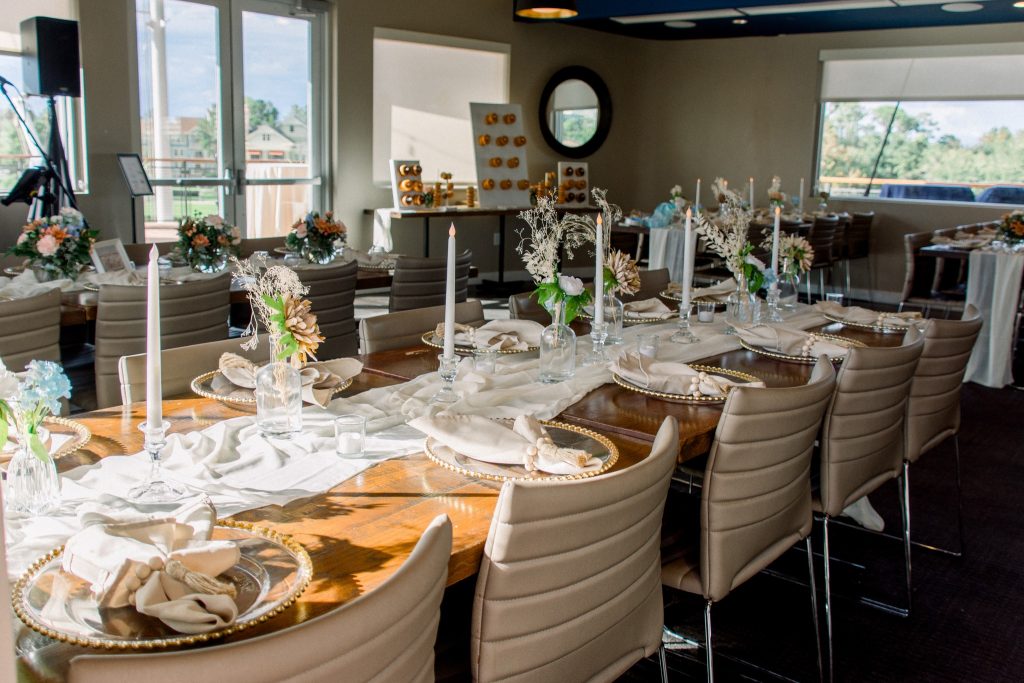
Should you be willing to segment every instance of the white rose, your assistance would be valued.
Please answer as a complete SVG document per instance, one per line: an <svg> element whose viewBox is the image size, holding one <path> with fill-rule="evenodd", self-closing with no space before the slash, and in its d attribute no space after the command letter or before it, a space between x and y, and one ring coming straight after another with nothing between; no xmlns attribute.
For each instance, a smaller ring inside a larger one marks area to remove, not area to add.
<svg viewBox="0 0 1024 683"><path fill-rule="evenodd" d="M219 227L224 223L224 219L218 215L209 215L204 218L204 222L210 225Z"/></svg>
<svg viewBox="0 0 1024 683"><path fill-rule="evenodd" d="M571 276L559 274L558 277L558 284L560 289L568 296L577 296L583 293L584 289L584 285L581 279Z"/></svg>

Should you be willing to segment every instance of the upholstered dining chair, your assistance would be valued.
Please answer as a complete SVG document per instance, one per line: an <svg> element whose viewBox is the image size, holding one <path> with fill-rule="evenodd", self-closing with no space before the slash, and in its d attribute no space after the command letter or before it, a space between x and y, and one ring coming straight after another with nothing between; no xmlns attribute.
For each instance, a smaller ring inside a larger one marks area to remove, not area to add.
<svg viewBox="0 0 1024 683"><path fill-rule="evenodd" d="M445 258L425 258L401 256L397 259L393 275L389 301L389 312L395 312L445 304L446 273L447 263ZM472 253L469 249L457 255L455 269L456 276L455 295L455 302L462 302L467 299L469 274L471 263Z"/></svg>
<svg viewBox="0 0 1024 683"><path fill-rule="evenodd" d="M814 508L822 517L825 594L825 609L828 643L829 678L834 678L829 529L830 520L840 516L844 509L893 479L897 479L901 495L907 604L905 609L864 598L860 599L865 604L899 614L909 615L911 600L911 577L908 496L902 474L902 465L905 451L904 436L906 407L915 371L924 347L924 336L913 326L906 333L901 347L851 347L837 375L836 388L824 417L819 442L819 481L814 497Z"/></svg>
<svg viewBox="0 0 1024 683"><path fill-rule="evenodd" d="M255 349L247 350L241 346L248 338L235 338L161 350L161 366L162 394L164 398L186 394L190 391L192 379L200 375L218 368L220 356L224 353L235 353L257 363L267 362L270 353L267 335L260 335L259 343ZM118 373L121 391L122 403L126 405L146 400L146 369L147 353L121 356L118 363Z"/></svg>
<svg viewBox="0 0 1024 683"><path fill-rule="evenodd" d="M527 292L510 295L508 305L511 319L520 319L531 320L546 325L550 324L551 320L551 314L539 304L532 292Z"/></svg>
<svg viewBox="0 0 1024 683"><path fill-rule="evenodd" d="M325 339L318 348L316 356L322 361L354 355L358 352L358 338L354 313L354 305L359 263L353 261L336 265L318 266L312 265L294 268L302 283L310 289L306 297L312 302L312 310L316 315L320 330Z"/></svg>
<svg viewBox="0 0 1024 683"><path fill-rule="evenodd" d="M835 388L835 370L824 356L815 365L808 383L802 386L777 388L733 388L726 400L707 461L701 494L699 534L684 529L667 540L663 548L662 583L670 588L702 596L705 601L704 618L707 671L708 681L714 680L711 606L728 596L734 589L761 571L803 539L806 543L813 619L820 672L822 663L813 562L810 538L813 522L810 472L815 441L825 410ZM679 527L678 520L666 518L666 528Z"/></svg>
<svg viewBox="0 0 1024 683"><path fill-rule="evenodd" d="M103 285L99 292L95 337L95 374L98 407L103 408L118 404L120 400L120 384L118 378L118 366L121 356L136 354L145 351L147 287L137 286ZM228 314L230 302L230 274L226 273L213 278L191 281L176 285L161 286L161 348L168 349L186 345L226 339L228 335Z"/></svg>
<svg viewBox="0 0 1024 683"><path fill-rule="evenodd" d="M807 238L814 251L814 256L806 282L807 303L812 303L811 290L811 275L817 270L819 282L819 297L824 299L825 289L824 273L825 269L831 270L834 260L834 244L840 220L838 216L816 216Z"/></svg>
<svg viewBox="0 0 1024 683"><path fill-rule="evenodd" d="M360 348L362 353L368 353L420 345L422 334L429 330L433 330L444 318L444 305L404 311L361 319L359 325ZM455 304L455 322L475 326L481 325L485 322L482 304L479 300L471 300Z"/></svg>
<svg viewBox="0 0 1024 683"><path fill-rule="evenodd" d="M868 279L866 290L870 293L872 289L873 275L870 259L870 249L871 231L876 213L872 212L854 212L851 217L851 221L847 228L847 260L845 272L846 280L846 291L851 291L850 265L853 260L867 259Z"/></svg>
<svg viewBox="0 0 1024 683"><path fill-rule="evenodd" d="M45 360L61 363L60 346L61 292L55 289L32 297L0 302L0 357L9 371L22 372L31 360Z"/></svg>
<svg viewBox="0 0 1024 683"><path fill-rule="evenodd" d="M563 481L508 481L503 484L492 520L478 576L473 610L470 659L475 681L612 681L641 659L659 651L663 682L667 677L661 634L663 622L659 545L663 509L678 450L678 424L671 416L662 423L647 458L625 469L590 479Z"/></svg>
<svg viewBox="0 0 1024 683"><path fill-rule="evenodd" d="M257 251L264 251L268 252L268 256L275 256L272 250L285 246L285 236L275 236L273 237L249 238L243 238L239 245L239 258L247 258Z"/></svg>
<svg viewBox="0 0 1024 683"><path fill-rule="evenodd" d="M898 307L900 312L908 305L920 307L926 316L932 307L943 309L947 318L951 310L963 311L964 300L952 299L938 295L935 291L939 278L939 273L937 259L920 255L918 250L930 244L934 234L928 233L911 233L904 235L905 277Z"/></svg>
<svg viewBox="0 0 1024 683"><path fill-rule="evenodd" d="M631 295L619 296L623 302L638 301L657 297L660 292L665 290L668 287L670 280L669 268L661 268L663 269L645 270L640 270L641 286L637 293Z"/></svg>
<svg viewBox="0 0 1024 683"><path fill-rule="evenodd" d="M403 565L385 583L332 611L288 629L233 643L167 653L77 656L71 661L68 683L108 683L121 680L136 680L148 683L179 683L183 681L232 680L260 683L300 682L307 683L356 683L374 681L426 682L434 680L434 646L451 550L452 526L446 515L435 517Z"/></svg>

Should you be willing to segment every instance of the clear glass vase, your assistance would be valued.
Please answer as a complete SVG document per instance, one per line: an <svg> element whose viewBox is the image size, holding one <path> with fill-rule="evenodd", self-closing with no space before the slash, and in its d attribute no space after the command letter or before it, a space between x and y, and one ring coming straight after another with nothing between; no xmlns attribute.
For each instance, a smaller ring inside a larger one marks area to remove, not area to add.
<svg viewBox="0 0 1024 683"><path fill-rule="evenodd" d="M194 270L203 273L217 273L222 271L226 268L228 260L228 254L223 249L218 249L217 251L204 253L198 251L194 252L190 260Z"/></svg>
<svg viewBox="0 0 1024 683"><path fill-rule="evenodd" d="M604 297L604 322L608 325L608 330L605 344L623 344L624 306L623 302L612 293L607 293Z"/></svg>
<svg viewBox="0 0 1024 683"><path fill-rule="evenodd" d="M729 294L727 298L726 321L728 325L726 334L734 334L736 325L749 325L759 322L760 302L755 295L749 292L745 275L740 271L735 276L737 287L735 291Z"/></svg>
<svg viewBox="0 0 1024 683"><path fill-rule="evenodd" d="M265 438L289 438L300 431L302 427L302 389L297 360L295 356L282 360L279 335L272 335L270 340L271 354L271 362L257 371L255 392L257 405L256 420L259 431Z"/></svg>
<svg viewBox="0 0 1024 683"><path fill-rule="evenodd" d="M308 244L302 249L302 256L310 263L322 265L331 263L335 259L336 249L333 242L324 247L320 247Z"/></svg>
<svg viewBox="0 0 1024 683"><path fill-rule="evenodd" d="M796 308L797 301L799 290L800 279L798 274L787 259L783 261L783 271L779 283L779 303L781 308L785 310L792 310Z"/></svg>
<svg viewBox="0 0 1024 683"><path fill-rule="evenodd" d="M6 507L11 513L19 515L39 515L55 510L60 504L60 484L54 460L47 450L45 457L40 457L29 448L30 435L26 432L19 436L18 447L7 468Z"/></svg>
<svg viewBox="0 0 1024 683"><path fill-rule="evenodd" d="M576 355L576 335L565 322L564 305L560 302L553 305L552 314L552 323L542 331L539 353L540 374L539 378L542 383L556 383L570 379L575 375Z"/></svg>

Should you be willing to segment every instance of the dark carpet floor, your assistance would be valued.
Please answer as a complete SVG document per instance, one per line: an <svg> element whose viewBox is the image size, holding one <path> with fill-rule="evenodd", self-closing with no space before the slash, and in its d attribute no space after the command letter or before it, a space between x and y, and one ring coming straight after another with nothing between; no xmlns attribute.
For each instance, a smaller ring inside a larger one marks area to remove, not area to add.
<svg viewBox="0 0 1024 683"><path fill-rule="evenodd" d="M963 389L963 423L960 437L966 554L957 558L913 548L913 611L908 619L877 611L847 599L833 598L836 681L1024 681L1024 492L1024 392L1010 388L994 390L967 383ZM712 611L717 680L817 680L817 673L808 588L761 574L716 605ZM833 571L833 593L865 594L903 605L902 544L856 530L837 530L831 536L832 555L849 561ZM916 540L949 548L957 547L952 442L946 443L911 467L911 529ZM690 596L667 596L666 623L703 642L703 600ZM669 652L670 681L704 680L705 674L703 650ZM896 484L886 485L869 498L885 519L887 529L899 533L900 523ZM806 555L793 551L772 568L806 582ZM621 681L659 680L654 659L637 664ZM821 528L815 525L815 550L820 552ZM821 560L816 558L819 592L821 597Z"/></svg>

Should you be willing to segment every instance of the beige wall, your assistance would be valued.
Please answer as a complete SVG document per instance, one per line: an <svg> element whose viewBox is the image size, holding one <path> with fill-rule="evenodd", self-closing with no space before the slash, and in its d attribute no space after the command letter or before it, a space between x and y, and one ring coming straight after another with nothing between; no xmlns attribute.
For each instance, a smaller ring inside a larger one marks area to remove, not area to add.
<svg viewBox="0 0 1024 683"><path fill-rule="evenodd" d="M337 0L331 11L333 77L329 87L333 206L352 231L353 244L368 246L372 223L362 209L390 205L390 190L373 186L371 175L372 131L372 36L376 26L504 42L512 46L511 100L524 106L530 176L537 179L560 159L543 144L536 115L540 91L553 71L573 63L591 67L605 78L613 97L614 117L607 143L588 160L595 185L609 188L611 199L627 208L649 209L667 197L669 187L678 182L689 190L697 177L726 176L736 185L751 175L758 179L758 200L770 175L779 174L791 191L802 175L811 183L817 122L818 50L826 48L1011 41L1020 39L1018 25L899 30L708 41L653 42L629 39L567 26L518 24L511 21L509 2L470 0L379 2ZM133 95L134 43L129 40L132 0L80 0L82 50L86 79L90 190L81 200L82 209L104 237L130 235L128 200L113 156L118 151L139 151L138 107ZM902 281L901 234L999 216L999 209L851 201L849 208L877 211L875 286L894 293ZM474 251L476 265L485 273L495 270L498 257L493 243L496 221L483 219L460 220L461 243ZM421 221L395 223L396 250L416 254L421 248ZM10 244L26 212L20 207L0 209L0 245ZM431 253L440 253L445 227L437 220L432 236ZM514 235L510 229L506 264L518 268ZM855 275L855 284L866 285L866 279Z"/></svg>

